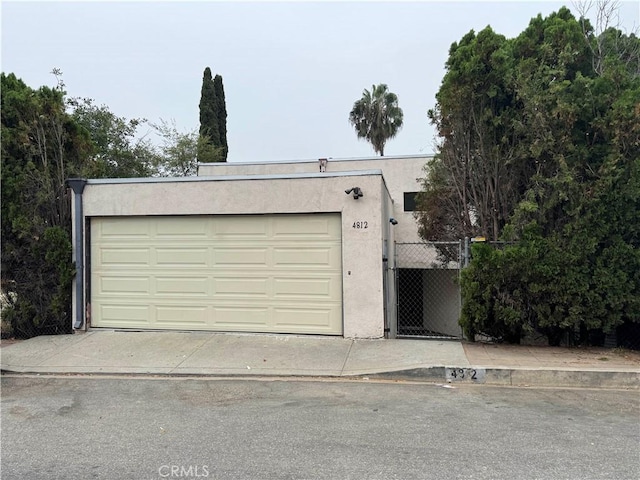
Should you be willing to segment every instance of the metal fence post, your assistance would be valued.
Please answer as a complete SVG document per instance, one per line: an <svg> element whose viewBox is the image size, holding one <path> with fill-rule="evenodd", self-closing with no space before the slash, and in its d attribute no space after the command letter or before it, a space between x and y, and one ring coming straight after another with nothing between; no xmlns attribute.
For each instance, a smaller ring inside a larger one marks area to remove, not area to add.
<svg viewBox="0 0 640 480"><path fill-rule="evenodd" d="M464 241L464 260L463 265L465 268L468 267L470 259L470 238L465 236Z"/></svg>

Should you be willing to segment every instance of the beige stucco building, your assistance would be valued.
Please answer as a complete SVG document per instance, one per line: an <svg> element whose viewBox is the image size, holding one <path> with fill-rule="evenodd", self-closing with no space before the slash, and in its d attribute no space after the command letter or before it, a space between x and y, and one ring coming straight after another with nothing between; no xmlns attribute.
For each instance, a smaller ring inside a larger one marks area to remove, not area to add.
<svg viewBox="0 0 640 480"><path fill-rule="evenodd" d="M397 294L395 273L395 242L418 242L417 227L409 204L419 188L427 155L317 161L200 164L197 177L128 179L69 180L76 193L74 207L74 233L78 279L74 293L75 328L97 328L193 330L338 335L350 338L378 338L395 335Z"/></svg>

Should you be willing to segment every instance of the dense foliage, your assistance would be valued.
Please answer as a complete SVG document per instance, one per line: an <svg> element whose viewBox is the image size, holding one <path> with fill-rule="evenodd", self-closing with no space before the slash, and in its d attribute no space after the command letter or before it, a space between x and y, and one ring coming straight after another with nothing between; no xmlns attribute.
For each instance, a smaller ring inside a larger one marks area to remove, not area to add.
<svg viewBox="0 0 640 480"><path fill-rule="evenodd" d="M398 99L396 95L389 91L386 84L373 85L371 91L365 89L361 98L355 102L349 116L349 121L355 129L358 137L366 140L372 144L375 152L383 156L385 145L388 139L395 137L403 123L403 111L398 105Z"/></svg>
<svg viewBox="0 0 640 480"><path fill-rule="evenodd" d="M3 323L10 325L15 335L29 337L42 332L55 333L67 331L71 328L70 311L71 283L74 271L71 259L70 225L71 221L70 194L64 183L67 177L83 174L91 147L89 135L65 112L64 93L58 88L42 87L35 91L13 75L1 74L1 113L2 143L1 166L2 261Z"/></svg>
<svg viewBox="0 0 640 480"><path fill-rule="evenodd" d="M429 114L440 135L439 152L427 167L418 217L423 238L445 240L477 235L510 242L503 248L475 244L471 265L462 275L463 303L461 322L470 338L479 332L513 341L534 330L547 334L551 343L557 343L566 332L579 332L582 342L613 331L621 325L640 321L640 40L610 27L597 34L586 19L576 20L566 7L545 18L537 16L517 38L508 40L488 28L476 34L472 31L451 47L446 73L437 96L437 105Z"/></svg>
<svg viewBox="0 0 640 480"><path fill-rule="evenodd" d="M153 161L154 173L160 176L197 176L197 160L198 148L207 140L198 134L197 130L185 132L180 132L177 127L175 121L169 122L161 119L159 124L150 124L162 141L160 145L154 152L152 156Z"/></svg>
<svg viewBox="0 0 640 480"><path fill-rule="evenodd" d="M153 146L149 140L137 137L138 129L147 120L138 118L128 119L117 116L105 105L98 106L90 99L68 98L67 104L71 119L89 135L91 146L89 154L91 169L84 173L90 178L125 178L154 176L157 172L157 165L158 161Z"/></svg>
<svg viewBox="0 0 640 480"><path fill-rule="evenodd" d="M139 126L145 123L144 119L125 119L114 114L105 106L97 106L92 100L67 97L58 70L53 69L59 83L54 88L44 87L34 90L13 74L1 75L1 129L2 140L1 163L1 201L2 229L1 274L2 334L21 337L69 332L71 325L71 288L74 272L71 242L71 193L64 183L68 177L138 177L172 175L195 175L196 155L199 138L198 133L179 133L174 124L162 123L153 127L164 142L159 148L137 134Z"/></svg>
<svg viewBox="0 0 640 480"><path fill-rule="evenodd" d="M225 162L228 154L227 129L226 125L227 117L226 105L224 89L222 78L220 75L216 75L213 82L215 95L217 119L220 143L218 144L222 149L222 155Z"/></svg>
<svg viewBox="0 0 640 480"><path fill-rule="evenodd" d="M199 132L202 139L198 146L198 162L226 162L228 151L226 121L227 116L224 91L221 75L217 75L213 79L211 69L207 66L204 72L201 93L201 98L199 106L200 114L200 128Z"/></svg>

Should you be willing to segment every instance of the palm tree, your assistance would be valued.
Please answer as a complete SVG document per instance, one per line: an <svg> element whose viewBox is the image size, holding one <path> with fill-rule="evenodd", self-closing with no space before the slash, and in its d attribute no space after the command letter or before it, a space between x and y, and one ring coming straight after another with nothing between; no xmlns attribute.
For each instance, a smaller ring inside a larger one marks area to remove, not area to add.
<svg viewBox="0 0 640 480"><path fill-rule="evenodd" d="M349 117L349 121L355 128L358 138L363 138L371 143L376 153L384 157L384 148L387 140L394 137L403 125L403 111L398 105L398 99L396 95L389 91L386 84L373 85L371 92L365 88L362 98L355 102Z"/></svg>

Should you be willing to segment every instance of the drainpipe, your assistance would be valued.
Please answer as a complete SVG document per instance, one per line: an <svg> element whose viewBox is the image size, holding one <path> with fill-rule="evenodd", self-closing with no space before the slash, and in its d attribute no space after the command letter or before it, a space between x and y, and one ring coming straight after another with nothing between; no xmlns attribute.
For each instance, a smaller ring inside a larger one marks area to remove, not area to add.
<svg viewBox="0 0 640 480"><path fill-rule="evenodd" d="M76 276L75 274L76 307L74 329L79 329L83 326L84 320L84 249L83 226L84 218L83 211L82 194L87 181L86 179L78 178L68 178L66 184L74 191L74 202L75 240L75 254Z"/></svg>

